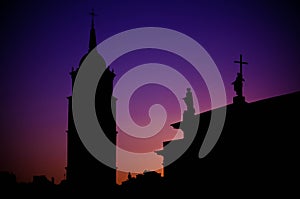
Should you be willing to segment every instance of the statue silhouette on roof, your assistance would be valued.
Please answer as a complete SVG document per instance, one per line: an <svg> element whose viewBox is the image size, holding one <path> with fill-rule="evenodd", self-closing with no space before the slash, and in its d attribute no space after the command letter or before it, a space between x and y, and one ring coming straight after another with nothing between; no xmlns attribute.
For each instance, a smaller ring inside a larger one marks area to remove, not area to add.
<svg viewBox="0 0 300 199"><path fill-rule="evenodd" d="M245 97L243 95L243 82L245 81L243 77L243 65L247 65L249 63L242 60L242 55L240 55L240 60L238 61L234 61L234 63L238 63L239 65L240 70L237 74L237 76L234 82L231 83L234 85L234 91L235 91L237 96L233 97L233 103L236 104L243 104L247 101L245 101Z"/></svg>
<svg viewBox="0 0 300 199"><path fill-rule="evenodd" d="M234 85L234 91L235 91L237 96L242 97L243 95L243 91L242 93L243 89L242 90L243 86L243 81L245 81L241 73L237 73L237 76L234 82L231 83Z"/></svg>
<svg viewBox="0 0 300 199"><path fill-rule="evenodd" d="M196 113L195 112L194 106L193 99L192 95L191 90L192 89L188 88L187 87L186 96L183 98L185 103L187 107L187 112L191 113L192 114Z"/></svg>

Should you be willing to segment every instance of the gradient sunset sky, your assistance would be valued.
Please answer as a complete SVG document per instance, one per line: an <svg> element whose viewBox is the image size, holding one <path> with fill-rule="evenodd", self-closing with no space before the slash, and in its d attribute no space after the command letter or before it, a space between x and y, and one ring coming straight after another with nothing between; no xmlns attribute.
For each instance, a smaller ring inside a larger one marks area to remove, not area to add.
<svg viewBox="0 0 300 199"><path fill-rule="evenodd" d="M89 13L93 7L96 13L95 26L98 43L120 32L134 28L145 27L160 27L172 29L184 33L202 45L214 60L222 76L225 86L228 103L232 103L232 98L235 94L231 83L235 78L239 66L232 61L238 60L240 53L249 64L244 67L244 93L248 102L254 101L293 92L300 91L300 40L299 7L294 3L266 1L193 1L183 0L161 1L157 0L137 1L92 0L68 1L20 1L1 1L0 6L1 25L0 86L1 90L0 135L0 171L9 171L15 173L18 181L31 182L33 175L45 175L49 178L55 177L57 184L64 178L66 162L67 96L71 95L71 80L69 74L72 67L77 67L82 56L87 52L91 20ZM211 109L206 86L201 77L196 75L186 61L171 53L159 50L140 50L125 55L116 60L112 65L116 73L115 84L129 69L145 63L156 62L170 66L177 70L189 80L199 100L200 112ZM155 85L148 85L138 90L132 98L130 109L134 121L140 125L145 125L149 122L148 109L152 104L161 103L168 112L167 124L181 120L177 99L168 89ZM122 147L140 152L148 152L158 149L163 140L172 137L171 129L166 126L162 132L147 140L133 139L121 133L119 138Z"/></svg>

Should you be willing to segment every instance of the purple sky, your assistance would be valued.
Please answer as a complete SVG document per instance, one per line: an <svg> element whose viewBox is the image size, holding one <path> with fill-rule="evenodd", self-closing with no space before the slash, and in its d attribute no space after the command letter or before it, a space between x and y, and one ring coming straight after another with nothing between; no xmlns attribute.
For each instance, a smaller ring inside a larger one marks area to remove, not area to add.
<svg viewBox="0 0 300 199"><path fill-rule="evenodd" d="M0 171L4 170L15 172L19 181L32 181L32 175L39 175L46 174L50 179L53 175L58 183L64 177L66 162L67 97L71 94L71 84L69 73L72 67L77 67L80 59L87 52L90 23L89 13L93 7L98 16L94 19L98 43L119 32L134 28L150 26L169 28L183 33L193 38L203 46L216 63L224 81L229 104L234 94L231 83L235 78L239 66L232 61L239 59L239 54L243 54L244 59L250 63L244 69L244 76L246 80L244 86L244 94L249 102L300 90L299 78L300 74L300 44L299 39L300 31L299 16L300 11L296 4L282 2L264 1L158 1L154 0L148 1L82 1L4 1L0 2L1 33L0 78L1 98ZM190 69L182 69L183 65L187 66L185 61L169 53L157 50L147 51L132 52L113 63L116 74L116 82L129 68L146 63L156 61L173 67L186 76L195 87L199 98L205 100L199 102L200 109L205 110L209 109L209 101L203 97L207 91L205 86L199 77L195 77ZM151 104L159 102L155 100L162 100L161 104L166 104L167 95L172 99L172 94L160 87L154 94L153 89L145 88L137 91L132 101L134 107L140 107L141 112L136 112L133 116L138 124L147 124L147 117L143 118ZM173 121L181 117L175 110L167 121ZM162 95L152 101L148 98L158 93ZM176 106L176 101L171 99L170 103ZM140 101L146 99L145 104Z"/></svg>

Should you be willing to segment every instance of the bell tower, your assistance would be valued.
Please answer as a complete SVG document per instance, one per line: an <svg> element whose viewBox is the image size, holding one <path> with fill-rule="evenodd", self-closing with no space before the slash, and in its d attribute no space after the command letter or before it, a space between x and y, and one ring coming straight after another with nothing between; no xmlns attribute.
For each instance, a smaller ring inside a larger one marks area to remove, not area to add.
<svg viewBox="0 0 300 199"><path fill-rule="evenodd" d="M73 117L72 108L72 96L68 96L68 119L67 142L67 157L66 178L67 184L71 191L74 192L95 191L108 192L112 190L116 184L116 170L103 164L94 157L85 147L81 141L77 132ZM113 70L111 71L109 67L104 69L99 66L99 70L104 70L104 72L98 83L98 84L95 96L95 108L99 123L104 133L112 143L116 144L116 124L113 116L116 114L116 98L112 96L113 86L113 82L115 75ZM70 74L72 81L72 91L77 74L80 69L80 66L91 51L97 46L96 39L96 34L94 26L94 20L95 14L93 10L90 14L92 16L92 20L90 32L89 45L88 51L81 59L79 65L76 69L72 68ZM115 160L116 158L116 153L113 154Z"/></svg>

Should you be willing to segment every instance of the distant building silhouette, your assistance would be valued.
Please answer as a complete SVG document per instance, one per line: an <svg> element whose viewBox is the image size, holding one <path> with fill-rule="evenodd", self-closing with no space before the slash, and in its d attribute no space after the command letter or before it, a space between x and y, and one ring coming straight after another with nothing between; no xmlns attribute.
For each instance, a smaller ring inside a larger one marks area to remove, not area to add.
<svg viewBox="0 0 300 199"><path fill-rule="evenodd" d="M122 183L118 190L120 194L123 193L140 193L149 194L149 192L156 193L162 193L164 192L163 177L161 177L161 174L154 171L145 171L141 174L137 174L136 177L132 177L131 173L128 174L128 179Z"/></svg>
<svg viewBox="0 0 300 199"><path fill-rule="evenodd" d="M40 175L38 176L33 176L33 180L32 183L33 185L42 186L47 186L54 185L54 181L53 177L51 181L47 179L48 178L44 175Z"/></svg>
<svg viewBox="0 0 300 199"><path fill-rule="evenodd" d="M0 188L5 188L14 187L16 184L16 178L15 174L5 171L0 171Z"/></svg>
<svg viewBox="0 0 300 199"><path fill-rule="evenodd" d="M103 190L107 191L112 189L116 183L116 170L109 167L101 163L89 153L81 141L75 127L72 110L72 96L68 97L69 102L68 113L67 147L66 185L72 190L77 191L89 189L98 190ZM99 64L99 70L103 71L103 74L99 81L97 88L95 99L95 106L98 119L100 125L105 134L112 143L116 144L116 124L113 115L115 114L116 98L112 96L113 86L113 80L115 76L114 72L107 68L102 68ZM96 39L96 34L94 26L94 12L91 12L92 19L89 42L89 48L87 53L82 58L77 69L72 68L70 73L72 81L72 90L80 66L91 51L97 46ZM114 152L113 156L116 156Z"/></svg>

